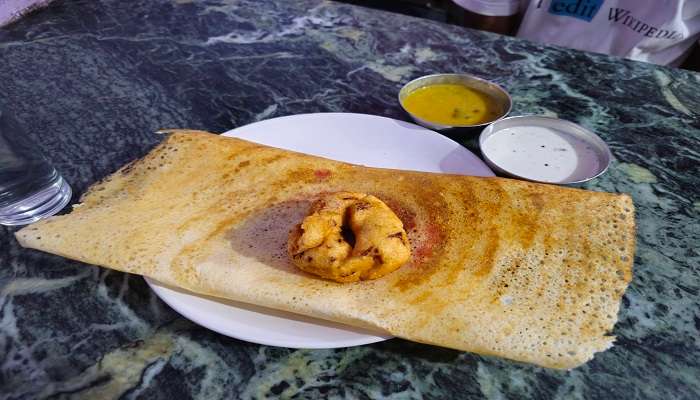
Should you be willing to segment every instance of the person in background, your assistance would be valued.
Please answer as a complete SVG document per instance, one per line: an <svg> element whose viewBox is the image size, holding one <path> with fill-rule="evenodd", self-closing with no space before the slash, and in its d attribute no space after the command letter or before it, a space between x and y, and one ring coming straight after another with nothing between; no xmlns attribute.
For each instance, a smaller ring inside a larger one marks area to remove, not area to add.
<svg viewBox="0 0 700 400"><path fill-rule="evenodd" d="M17 20L23 16L39 8L47 6L52 0L0 0L0 27L7 25Z"/></svg>
<svg viewBox="0 0 700 400"><path fill-rule="evenodd" d="M563 46L580 50L602 53L662 65L679 66L688 58L687 65L697 65L700 54L698 50L698 39L700 35L700 0L500 0L452 0L465 10L464 24L469 27L505 34L514 33L519 37L542 43Z"/></svg>
<svg viewBox="0 0 700 400"><path fill-rule="evenodd" d="M471 28L493 32L508 35L514 35L520 22L524 8L520 0L451 0L458 6L457 10L461 11L461 15L456 16L456 20L451 22L460 23Z"/></svg>

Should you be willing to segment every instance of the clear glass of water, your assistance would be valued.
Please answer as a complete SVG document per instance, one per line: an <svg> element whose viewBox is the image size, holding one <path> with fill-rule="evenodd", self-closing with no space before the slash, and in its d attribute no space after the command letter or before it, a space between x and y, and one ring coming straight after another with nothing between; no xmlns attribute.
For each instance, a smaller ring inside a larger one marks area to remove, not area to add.
<svg viewBox="0 0 700 400"><path fill-rule="evenodd" d="M47 160L43 156L38 149L30 140L14 119L0 109L0 225L22 225L31 223L58 212L70 201L72 193L70 186Z"/></svg>

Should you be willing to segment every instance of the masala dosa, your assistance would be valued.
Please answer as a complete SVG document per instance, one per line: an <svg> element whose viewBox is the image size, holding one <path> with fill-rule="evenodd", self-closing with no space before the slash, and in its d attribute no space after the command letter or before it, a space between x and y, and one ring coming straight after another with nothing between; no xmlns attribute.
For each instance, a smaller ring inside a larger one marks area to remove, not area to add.
<svg viewBox="0 0 700 400"><path fill-rule="evenodd" d="M125 166L90 189L70 214L49 218L18 231L16 235L23 246L126 272L147 276L197 293L226 298L386 332L409 340L533 363L550 368L572 368L592 358L594 353L609 348L615 337L608 335L617 319L620 300L631 278L635 235L633 204L630 197L499 178L486 178L367 168L197 131L175 131L144 158ZM377 280L344 284L324 280L296 269L286 255L287 232L305 216L311 201L321 193L335 191L371 193L386 202L403 222L412 245L412 259L407 265Z"/></svg>

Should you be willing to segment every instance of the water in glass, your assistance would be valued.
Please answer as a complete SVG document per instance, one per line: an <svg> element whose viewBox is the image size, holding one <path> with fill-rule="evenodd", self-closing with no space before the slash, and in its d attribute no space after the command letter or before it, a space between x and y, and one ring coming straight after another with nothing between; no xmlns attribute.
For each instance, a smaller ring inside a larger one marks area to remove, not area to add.
<svg viewBox="0 0 700 400"><path fill-rule="evenodd" d="M21 225L30 223L54 214L62 209L69 201L71 197L71 189L69 185L55 169L43 156L14 119L0 109L0 224L7 225Z"/></svg>

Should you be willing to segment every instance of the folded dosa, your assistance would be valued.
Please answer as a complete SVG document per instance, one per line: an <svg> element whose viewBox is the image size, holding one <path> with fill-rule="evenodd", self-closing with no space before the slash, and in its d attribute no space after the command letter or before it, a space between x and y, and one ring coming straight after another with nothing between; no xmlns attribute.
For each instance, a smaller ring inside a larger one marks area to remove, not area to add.
<svg viewBox="0 0 700 400"><path fill-rule="evenodd" d="M70 214L47 219L20 230L16 235L23 246L126 272L138 274L197 293L226 298L386 332L410 340L533 363L550 368L572 368L592 358L594 353L609 348L615 337L608 335L617 319L620 299L631 278L635 235L633 203L629 197L498 178L484 178L367 168L197 131L176 131L145 157L124 167L90 189ZM344 284L324 280L295 269L286 255L287 232L304 217L312 200L321 193L341 190L373 194L386 202L402 220L412 246L412 261L381 279Z"/></svg>

